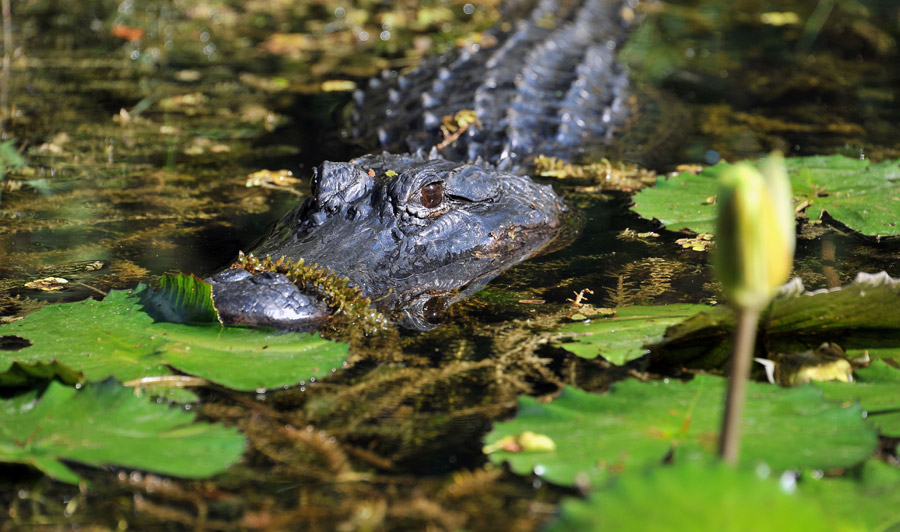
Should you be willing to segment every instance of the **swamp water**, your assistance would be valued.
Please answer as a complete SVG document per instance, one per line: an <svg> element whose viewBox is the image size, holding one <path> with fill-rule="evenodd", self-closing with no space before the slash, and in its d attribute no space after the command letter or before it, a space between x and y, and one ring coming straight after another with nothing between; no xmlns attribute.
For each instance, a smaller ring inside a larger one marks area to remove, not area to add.
<svg viewBox="0 0 900 532"><path fill-rule="evenodd" d="M340 115L353 85L385 68L406 68L423 56L476 41L498 16L497 5L456 2L388 5L373 3L79 2L12 2L12 43L3 139L28 162L23 167L6 154L0 200L0 313L6 321L49 304L78 300L155 281L165 272L208 274L226 264L307 193L310 168L324 160L345 160L366 150L342 143ZM533 259L501 275L482 292L451 309L446 323L428 333L394 330L352 343L350 364L331 377L276 391L242 393L215 386L200 390L192 412L239 428L249 441L242 462L210 480L176 480L124 469L73 467L91 487L61 485L24 466L3 466L4 530L85 528L98 529L535 530L557 513L560 498L577 492L488 463L481 449L493 421L513 415L519 396L554 397L565 384L597 392L624 378L654 379L639 363L624 367L576 357L548 341L578 310L571 301L580 291L594 307L678 303L711 303L719 298L706 253L674 243L691 235L669 232L629 211L629 192L603 189L591 177L555 180L554 186L585 218L579 239L565 249ZM900 157L898 43L900 12L891 2L789 2L776 8L758 0L724 4L700 1L645 4L646 20L623 53L641 83L666 103L634 133L661 175L681 164L707 164L762 155L777 148L789 156L839 153L878 160ZM863 238L839 225L809 224L801 235L795 272L810 289L849 283L858 271L881 271L900 277L898 240ZM300 184L247 187L249 173L290 168ZM49 277L66 278L64 290L25 289L26 282Z"/></svg>

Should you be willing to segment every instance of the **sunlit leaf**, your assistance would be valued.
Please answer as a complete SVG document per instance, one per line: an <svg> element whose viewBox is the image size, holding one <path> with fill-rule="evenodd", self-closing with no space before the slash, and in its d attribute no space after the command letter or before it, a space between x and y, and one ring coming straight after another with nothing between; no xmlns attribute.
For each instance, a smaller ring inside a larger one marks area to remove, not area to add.
<svg viewBox="0 0 900 532"><path fill-rule="evenodd" d="M159 290L148 289L141 292L141 303L145 311L159 321L178 323L195 322L218 322L218 315L213 304L211 285L193 275L175 274L164 274L161 279Z"/></svg>
<svg viewBox="0 0 900 532"><path fill-rule="evenodd" d="M537 474L554 483L570 485L581 475L593 483L614 474L660 464L671 455L677 460L699 455L715 455L726 380L702 375L687 383L626 381L618 383L606 394L594 394L568 387L550 404L539 403L530 397L519 398L519 411L514 419L497 424L484 441L489 446L506 436L531 431L545 435L554 441L557 450L553 452L495 452L489 456L494 463L508 461L515 472L522 474ZM861 462L872 452L877 442L875 431L866 424L858 405L840 405L823 400L819 391L811 387L785 388L767 384L749 383L748 400L744 417L741 459L745 464L765 463L774 470L809 467L824 468L844 467Z"/></svg>
<svg viewBox="0 0 900 532"><path fill-rule="evenodd" d="M894 160L873 163L869 160L834 156L797 157L785 159L796 202L808 220L818 220L825 213L851 229L870 236L900 236L900 161ZM727 162L705 169L697 175L686 172L671 178L659 177L655 188L645 188L635 196L633 210L645 218L658 220L672 231L684 229L699 233L715 231L715 206L706 200L716 194L716 180L721 172L729 166Z"/></svg>
<svg viewBox="0 0 900 532"><path fill-rule="evenodd" d="M146 286L129 291L113 291L102 301L89 300L46 307L28 316L23 320L0 326L0 336L10 335L26 339L33 345L14 351L0 351L0 372L6 371L13 363L32 364L56 360L77 371L83 372L88 381L102 380L111 376L123 381L147 376L171 374L170 367L239 390L251 390L280 387L326 376L341 366L346 357L347 344L325 340L317 335L222 327L217 324L197 325L157 322L141 309L141 298Z"/></svg>
<svg viewBox="0 0 900 532"><path fill-rule="evenodd" d="M661 306L633 306L616 309L616 313L613 317L595 319L564 325L559 332L565 335L557 345L582 358L592 359L600 356L614 364L620 365L643 356L649 352L644 346L659 342L668 327L711 307L703 305L677 304Z"/></svg>
<svg viewBox="0 0 900 532"><path fill-rule="evenodd" d="M659 177L654 187L644 189L634 196L634 205L630 208L644 218L659 220L668 230L675 231L686 229L698 233L715 233L717 208L709 198L714 198L717 191L719 174L727 167L727 163L721 163L715 166L707 168L698 174L685 172L673 177Z"/></svg>
<svg viewBox="0 0 900 532"><path fill-rule="evenodd" d="M831 478L818 474L805 473L800 480L798 488L800 493L815 497L828 510L830 514L864 526L865 530L889 531L896 530L900 524L900 514L897 510L900 506L900 470L895 466L873 459L868 461L857 471L852 471L842 477Z"/></svg>
<svg viewBox="0 0 900 532"><path fill-rule="evenodd" d="M561 514L546 530L550 532L573 532L643 530L678 532L752 532L761 531L786 532L822 530L840 531L867 530L833 518L811 497L784 491L776 478L764 478L750 470L730 468L720 464L708 464L687 462L655 469L646 474L639 473L624 475L608 489L595 491L585 499L566 499L562 506Z"/></svg>
<svg viewBox="0 0 900 532"><path fill-rule="evenodd" d="M207 477L222 471L237 461L244 451L244 440L235 429L211 424L194 422L194 414L134 396L133 391L110 380L77 390L53 381L40 398L33 392L0 401L0 461L30 464L56 479L72 483L78 482L79 477L60 460L72 461L95 466L112 465L140 469L187 478Z"/></svg>
<svg viewBox="0 0 900 532"><path fill-rule="evenodd" d="M804 215L811 220L819 219L824 211L851 229L873 236L900 236L900 162L893 160L874 163L867 159L850 158L835 155L786 159L795 193L802 200L810 203Z"/></svg>
<svg viewBox="0 0 900 532"><path fill-rule="evenodd" d="M867 412L867 420L880 430L883 435L894 437L900 437L900 371L881 360L875 360L870 367L858 370L854 373L856 381L852 383L826 382L816 384L822 391L826 398L838 401L858 401Z"/></svg>

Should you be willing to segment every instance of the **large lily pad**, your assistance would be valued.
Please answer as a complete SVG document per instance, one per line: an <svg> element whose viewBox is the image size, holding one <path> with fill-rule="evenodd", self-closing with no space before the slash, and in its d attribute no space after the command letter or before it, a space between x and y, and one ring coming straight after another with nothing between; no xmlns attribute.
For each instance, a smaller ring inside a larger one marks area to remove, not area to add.
<svg viewBox="0 0 900 532"><path fill-rule="evenodd" d="M835 520L811 497L798 493L789 494L782 490L777 479L761 477L753 471L730 468L720 464L708 464L687 462L652 470L646 474L640 473L624 475L609 489L595 491L586 499L568 499L563 503L560 517L547 528L548 532L578 532L628 530L650 530L674 532L703 532L726 531L734 532L822 530L845 531L866 529Z"/></svg>
<svg viewBox="0 0 900 532"><path fill-rule="evenodd" d="M634 306L617 309L616 316L568 324L560 329L560 334L570 335L566 341L555 344L582 358L591 359L601 356L613 364L620 365L643 356L649 352L644 346L661 341L664 333L668 327L711 307L705 305L675 304L660 306Z"/></svg>
<svg viewBox="0 0 900 532"><path fill-rule="evenodd" d="M870 236L900 236L900 161L894 160L879 163L835 155L791 158L785 160L794 195L809 220L818 220L825 212L851 229ZM655 187L644 189L635 196L633 210L645 218L657 219L672 231L684 229L700 233L712 233L715 229L716 208L711 200L717 192L717 178L729 163L721 163L705 169L697 175L685 173L669 178L659 177Z"/></svg>
<svg viewBox="0 0 900 532"><path fill-rule="evenodd" d="M94 466L111 465L142 469L187 478L202 478L221 472L238 460L244 449L244 440L235 429L207 423L195 423L193 415L178 408L173 408L134 396L134 391L111 380L77 390L53 381L40 398L33 392L0 401L0 461L30 464L56 479L72 483L79 482L79 477L60 461L73 461Z"/></svg>
<svg viewBox="0 0 900 532"><path fill-rule="evenodd" d="M89 300L46 307L17 322L0 326L0 336L11 335L27 339L32 345L16 351L0 351L0 372L7 371L15 361L27 365L55 360L85 374L86 380L97 381L112 377L122 380L172 374L170 367L239 390L281 387L328 375L346 359L348 344L325 340L314 334L283 333L242 328L224 328L218 325L191 325L157 322L141 309L141 297L146 287L128 291L113 291L102 301Z"/></svg>
<svg viewBox="0 0 900 532"><path fill-rule="evenodd" d="M616 384L606 395L593 394L569 387L552 403L543 404L530 397L519 398L519 413L510 421L498 423L486 438L486 444L493 444L505 437L531 432L550 437L557 450L513 452L507 450L491 453L491 460L497 463L508 461L515 472L522 474L536 473L554 483L570 485L581 475L595 483L615 472L629 471L660 463L673 453L675 460L716 452L726 379L700 375L688 383L627 381ZM878 444L875 431L866 424L859 405L842 405L824 401L819 391L811 387L790 389L750 382L744 419L741 460L746 463L766 462L772 469L845 467L864 461Z"/></svg>
<svg viewBox="0 0 900 532"><path fill-rule="evenodd" d="M825 382L815 384L822 389L825 398L841 401L858 401L867 412L867 420L879 429L883 435L894 437L900 437L900 371L880 360L875 360L870 367L855 372L856 382L852 383Z"/></svg>
<svg viewBox="0 0 900 532"><path fill-rule="evenodd" d="M896 467L874 459L866 462L860 470L839 478L831 478L820 475L804 474L799 485L799 491L814 497L834 515L862 525L864 530L881 531L897 530L900 524L900 481L900 470Z"/></svg>

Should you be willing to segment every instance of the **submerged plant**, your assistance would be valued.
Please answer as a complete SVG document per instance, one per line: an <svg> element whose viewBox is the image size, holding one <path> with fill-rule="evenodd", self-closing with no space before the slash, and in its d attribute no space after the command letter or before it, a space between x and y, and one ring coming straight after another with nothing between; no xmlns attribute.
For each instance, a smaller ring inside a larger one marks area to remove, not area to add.
<svg viewBox="0 0 900 532"><path fill-rule="evenodd" d="M781 155L773 154L761 165L762 173L747 163L738 164L726 170L720 177L718 200L716 271L728 300L737 308L739 317L733 349L730 381L720 442L720 455L727 462L734 464L738 461L741 416L750 364L755 343L760 312L769 303L791 272L795 245L794 215L790 185Z"/></svg>
<svg viewBox="0 0 900 532"><path fill-rule="evenodd" d="M354 324L361 325L365 332L371 332L384 327L387 321L384 315L371 307L372 301L368 298L363 296L358 287L349 285L349 279L338 275L323 267L313 264L307 264L303 258L293 261L282 257L274 261L268 256L264 259L260 259L251 254L240 252L237 261L233 264L232 268L242 268L253 274L268 271L283 274L302 290L323 300L336 315Z"/></svg>

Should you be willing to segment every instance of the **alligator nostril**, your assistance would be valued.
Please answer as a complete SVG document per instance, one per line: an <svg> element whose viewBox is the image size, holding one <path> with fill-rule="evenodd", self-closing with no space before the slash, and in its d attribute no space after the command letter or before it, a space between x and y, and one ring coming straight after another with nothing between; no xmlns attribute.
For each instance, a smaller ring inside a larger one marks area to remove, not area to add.
<svg viewBox="0 0 900 532"><path fill-rule="evenodd" d="M436 296L426 301L423 307L423 319L429 323L436 325L445 322L446 301L444 297Z"/></svg>

